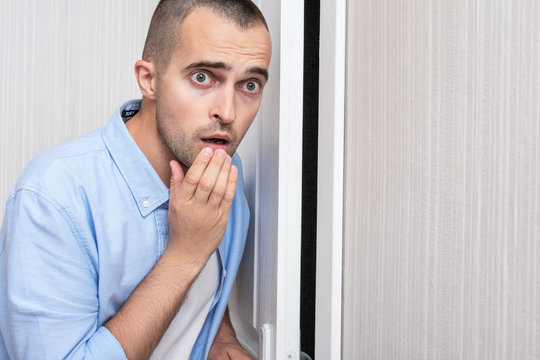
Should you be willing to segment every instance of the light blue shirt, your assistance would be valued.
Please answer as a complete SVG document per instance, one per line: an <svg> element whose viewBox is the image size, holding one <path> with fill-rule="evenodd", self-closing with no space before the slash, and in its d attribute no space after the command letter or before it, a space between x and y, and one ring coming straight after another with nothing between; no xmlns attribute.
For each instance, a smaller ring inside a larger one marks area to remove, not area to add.
<svg viewBox="0 0 540 360"><path fill-rule="evenodd" d="M167 219L169 191L123 125L140 108L140 101L135 100L122 104L107 126L75 140L56 147L36 157L23 172L9 197L0 237L0 358L37 359L126 359L124 351L114 336L103 326L121 307L134 289L151 270L168 244L168 224ZM205 359L223 316L244 248L250 214L245 196L240 158L235 154L232 161L239 168L239 179L226 233L219 249L221 265L221 281L210 311L196 342L190 359Z"/></svg>

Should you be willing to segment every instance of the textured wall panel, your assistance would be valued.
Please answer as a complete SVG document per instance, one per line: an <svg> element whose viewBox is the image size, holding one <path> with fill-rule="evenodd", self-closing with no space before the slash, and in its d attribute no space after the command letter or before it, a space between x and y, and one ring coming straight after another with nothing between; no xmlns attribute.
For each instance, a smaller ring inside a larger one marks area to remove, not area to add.
<svg viewBox="0 0 540 360"><path fill-rule="evenodd" d="M348 15L348 99L346 129L346 150L343 336L343 359L540 359L540 2L535 0L509 1L476 1L350 0Z"/></svg>
<svg viewBox="0 0 540 360"><path fill-rule="evenodd" d="M106 124L118 105L124 100L141 97L133 73L133 64L140 58L150 18L158 0L73 1L67 0L0 0L0 41L2 48L0 55L0 122L0 217L3 217L6 199L20 172L30 159L43 150Z"/></svg>

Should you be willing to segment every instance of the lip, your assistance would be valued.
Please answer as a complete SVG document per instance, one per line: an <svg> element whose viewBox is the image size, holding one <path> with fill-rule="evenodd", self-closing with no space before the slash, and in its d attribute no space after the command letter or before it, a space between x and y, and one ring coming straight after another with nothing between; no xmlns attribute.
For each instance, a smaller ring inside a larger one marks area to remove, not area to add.
<svg viewBox="0 0 540 360"><path fill-rule="evenodd" d="M204 147L208 147L213 149L214 150L220 149L227 150L230 144L230 138L228 135L220 134L212 134L207 136L201 137L201 139L200 140ZM208 142L204 140L209 139L223 140L225 142L221 144L213 142Z"/></svg>

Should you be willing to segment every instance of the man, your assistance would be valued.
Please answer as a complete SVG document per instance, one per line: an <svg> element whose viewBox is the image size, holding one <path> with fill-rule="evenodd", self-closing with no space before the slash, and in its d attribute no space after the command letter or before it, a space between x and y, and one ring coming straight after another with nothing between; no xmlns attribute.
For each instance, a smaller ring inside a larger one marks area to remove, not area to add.
<svg viewBox="0 0 540 360"><path fill-rule="evenodd" d="M142 59L135 64L135 73L143 98L122 105L106 127L41 154L25 169L8 200L0 241L0 358L37 359L162 359L250 359L237 340L225 309L244 246L249 214L244 194L240 160L234 152L258 112L271 54L271 43L264 17L250 0L162 0L154 12Z"/></svg>

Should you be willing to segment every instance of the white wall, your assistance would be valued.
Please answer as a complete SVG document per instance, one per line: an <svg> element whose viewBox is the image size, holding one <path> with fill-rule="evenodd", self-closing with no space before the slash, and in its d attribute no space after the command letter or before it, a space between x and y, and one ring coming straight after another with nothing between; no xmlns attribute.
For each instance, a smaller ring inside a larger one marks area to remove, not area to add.
<svg viewBox="0 0 540 360"><path fill-rule="evenodd" d="M479 0L475 1L351 0L348 4L348 40L346 142L343 314L343 359L540 359L540 2L535 0L503 1Z"/></svg>
<svg viewBox="0 0 540 360"><path fill-rule="evenodd" d="M123 101L141 97L133 72L133 64L140 58L149 22L157 0L79 1L43 0L0 0L0 42L2 46L0 57L0 139L0 218L4 215L6 199L19 174L28 161L38 153L52 146L78 136L107 123L111 115Z"/></svg>

